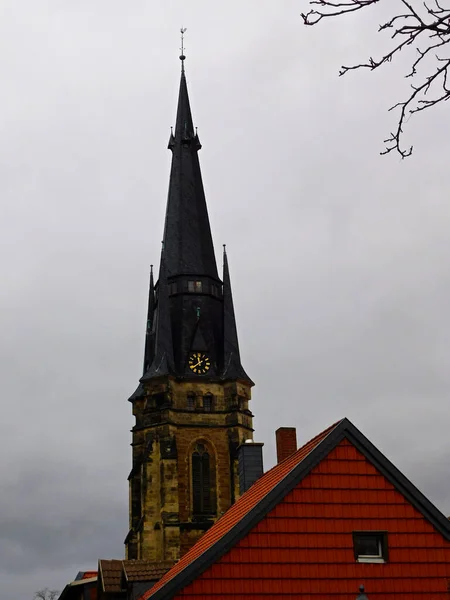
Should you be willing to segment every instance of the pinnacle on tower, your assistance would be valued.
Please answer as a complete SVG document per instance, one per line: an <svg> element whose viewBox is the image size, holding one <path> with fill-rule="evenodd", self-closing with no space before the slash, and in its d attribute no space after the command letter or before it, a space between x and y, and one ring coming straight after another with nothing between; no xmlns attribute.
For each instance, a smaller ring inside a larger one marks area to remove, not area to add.
<svg viewBox="0 0 450 600"><path fill-rule="evenodd" d="M236 324L233 301L226 246L224 244L223 257L223 330L224 352L223 379L242 379L253 385L253 383L246 373L241 364Z"/></svg>

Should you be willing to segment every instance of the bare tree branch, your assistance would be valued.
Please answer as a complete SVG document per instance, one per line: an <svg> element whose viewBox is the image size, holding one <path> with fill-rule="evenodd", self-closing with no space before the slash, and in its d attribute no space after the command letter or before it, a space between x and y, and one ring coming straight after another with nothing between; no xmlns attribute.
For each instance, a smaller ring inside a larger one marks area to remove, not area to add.
<svg viewBox="0 0 450 600"><path fill-rule="evenodd" d="M398 110L399 116L397 127L384 142L386 146L382 154L387 154L395 150L404 158L411 155L413 147L404 148L402 144L403 128L410 116L432 107L450 98L450 11L449 0L445 0L447 6L443 6L444 0L430 0L421 3L417 0L399 0L398 8L401 4L404 8L396 13L393 0L386 0L393 8L394 14L378 28L379 33L390 29L393 45L389 52L378 58L371 57L365 62L349 66L342 66L339 72L340 77L349 71L364 68L374 70L391 61L403 50L412 47L415 51L417 57L411 61L411 68L405 77L412 79L410 95L403 101L397 103L388 110ZM316 7L301 15L305 25L315 25L325 18L334 17L354 12L376 4L381 0L310 0L309 4ZM447 50L447 57L442 53ZM425 74L419 74L424 70Z"/></svg>
<svg viewBox="0 0 450 600"><path fill-rule="evenodd" d="M35 592L34 596L34 600L56 600L59 596L59 591L55 590L50 590L49 588L45 588Z"/></svg>

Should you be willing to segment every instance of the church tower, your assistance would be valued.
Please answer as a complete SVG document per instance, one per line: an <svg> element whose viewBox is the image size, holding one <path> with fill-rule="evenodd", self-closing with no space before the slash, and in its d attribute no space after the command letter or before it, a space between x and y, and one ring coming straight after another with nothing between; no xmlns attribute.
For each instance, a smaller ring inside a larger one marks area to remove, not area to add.
<svg viewBox="0 0 450 600"><path fill-rule="evenodd" d="M143 374L135 393L130 397L136 422L132 430L132 469L129 476L130 494L130 529L125 541L127 558L157 561L177 560L193 545L210 525L226 511L239 495L237 448L253 436L252 415L248 407L253 383L241 365L227 256L224 247L222 280L218 274L198 156L201 145L193 125L182 54L182 68L175 129L170 136L168 148L173 152L158 282L154 282L151 270Z"/></svg>

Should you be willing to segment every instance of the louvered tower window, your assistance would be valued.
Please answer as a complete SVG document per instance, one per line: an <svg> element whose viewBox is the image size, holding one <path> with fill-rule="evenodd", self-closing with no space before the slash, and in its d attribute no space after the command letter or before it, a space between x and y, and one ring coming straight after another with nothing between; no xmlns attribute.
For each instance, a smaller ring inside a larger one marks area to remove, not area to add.
<svg viewBox="0 0 450 600"><path fill-rule="evenodd" d="M208 393L207 394L203 396L203 408L205 412L211 412L213 409L213 398L212 394Z"/></svg>
<svg viewBox="0 0 450 600"><path fill-rule="evenodd" d="M213 493L212 458L205 445L201 443L197 443L192 456L192 479L193 501L193 516L212 515L215 511L213 504Z"/></svg>
<svg viewBox="0 0 450 600"><path fill-rule="evenodd" d="M195 394L193 393L188 393L187 398L187 409L192 411L195 410Z"/></svg>

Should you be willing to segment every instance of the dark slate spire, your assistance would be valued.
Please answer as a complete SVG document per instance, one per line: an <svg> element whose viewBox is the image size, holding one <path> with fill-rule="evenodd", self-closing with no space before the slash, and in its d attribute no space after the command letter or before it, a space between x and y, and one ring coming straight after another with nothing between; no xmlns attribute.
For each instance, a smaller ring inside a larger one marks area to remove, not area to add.
<svg viewBox="0 0 450 600"><path fill-rule="evenodd" d="M214 381L239 379L253 385L241 364L226 251L224 254L224 286L218 276L198 156L200 144L193 125L184 69L185 54L181 51L182 70L175 130L171 133L169 147L172 152L172 162L159 279L155 286L152 271L150 277L147 326L144 359L144 371L140 385L130 400L142 397L145 385L151 379L169 375L178 378L204 378ZM211 366L207 373L193 373L189 366L189 357L194 351L207 353Z"/></svg>
<svg viewBox="0 0 450 600"><path fill-rule="evenodd" d="M173 346L168 287L165 262L165 253L163 249L161 257L161 264L157 289L157 297L154 322L154 357L152 362L140 381L145 381L154 377L171 374L174 372Z"/></svg>
<svg viewBox="0 0 450 600"><path fill-rule="evenodd" d="M175 134L171 133L168 147L172 152L172 161L164 233L164 244L167 278L184 274L188 275L209 276L218 280L217 270L209 221L199 162L198 153L201 145L193 124L184 69L184 55L181 54L182 68L176 121Z"/></svg>
<svg viewBox="0 0 450 600"><path fill-rule="evenodd" d="M241 364L240 357L237 330L233 302L227 255L226 251L226 247L224 244L223 261L223 325L224 361L223 378L228 379L243 379L253 385L253 383L246 373Z"/></svg>
<svg viewBox="0 0 450 600"><path fill-rule="evenodd" d="M155 306L155 293L153 273L153 265L151 265L150 274L148 309L145 344L143 374L145 375L146 372L151 365L154 357L154 340L153 325Z"/></svg>

